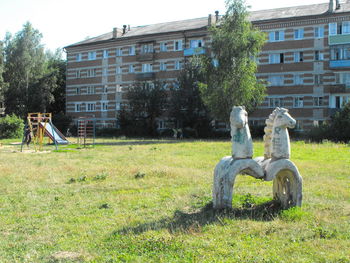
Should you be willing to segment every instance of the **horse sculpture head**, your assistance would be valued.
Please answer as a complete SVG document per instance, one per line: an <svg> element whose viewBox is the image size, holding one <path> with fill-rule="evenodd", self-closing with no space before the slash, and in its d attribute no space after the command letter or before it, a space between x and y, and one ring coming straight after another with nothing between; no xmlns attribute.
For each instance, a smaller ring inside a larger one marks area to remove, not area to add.
<svg viewBox="0 0 350 263"><path fill-rule="evenodd" d="M230 116L231 131L234 128L242 128L246 126L248 122L248 115L246 111L244 106L233 106L232 109Z"/></svg>
<svg viewBox="0 0 350 263"><path fill-rule="evenodd" d="M296 120L291 117L287 109L283 108L277 108L269 115L269 117L266 121L265 133L264 137L265 147L264 159L268 159L275 156L278 156L278 158L289 158L290 154L290 146L289 137L288 133L287 128L294 128L296 124Z"/></svg>
<svg viewBox="0 0 350 263"><path fill-rule="evenodd" d="M290 116L287 109L283 108L279 108L277 107L274 111L276 114L273 125L274 127L287 128L294 128L296 124L296 120Z"/></svg>
<svg viewBox="0 0 350 263"><path fill-rule="evenodd" d="M251 135L249 130L248 119L248 115L246 111L244 106L233 106L230 116L231 131L232 149L232 154L233 158L238 159L252 158L253 152L253 148Z"/></svg>

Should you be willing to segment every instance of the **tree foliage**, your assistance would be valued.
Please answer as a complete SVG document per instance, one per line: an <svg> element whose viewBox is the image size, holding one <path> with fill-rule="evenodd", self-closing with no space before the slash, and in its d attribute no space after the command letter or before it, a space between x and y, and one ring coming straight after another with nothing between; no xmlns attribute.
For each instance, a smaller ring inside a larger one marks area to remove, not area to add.
<svg viewBox="0 0 350 263"><path fill-rule="evenodd" d="M23 120L15 115L14 114L12 115L7 115L6 117L0 118L0 139L11 138L19 138L23 135L24 125Z"/></svg>
<svg viewBox="0 0 350 263"><path fill-rule="evenodd" d="M42 34L34 28L28 21L19 32L13 37L9 34L6 35L4 52L5 56L4 71L3 75L5 80L8 84L4 91L4 97L7 114L14 113L19 116L24 117L29 112L45 112L53 109L57 112L64 112L64 106L62 102L65 86L65 65L61 58L61 54L57 52L54 54L45 51L44 47L41 43ZM56 108L61 107L61 109Z"/></svg>
<svg viewBox="0 0 350 263"><path fill-rule="evenodd" d="M228 119L232 105L244 105L249 111L254 109L263 101L265 90L264 85L258 81L255 75L257 69L257 65L255 59L258 55L265 41L265 35L253 26L247 19L248 15L247 9L244 0L227 0L226 4L227 10L225 14L220 21L219 25L215 25L210 28L210 32L212 36L212 42L211 47L214 57L207 56L202 59L203 69L207 79L201 84L201 93L204 101L216 119Z"/></svg>
<svg viewBox="0 0 350 263"><path fill-rule="evenodd" d="M197 135L204 135L203 132L208 132L210 129L209 124L210 120L208 111L200 95L199 87L199 83L205 79L202 73L201 74L200 66L195 59L185 64L178 78L178 87L171 90L170 105L170 117L174 118L182 129L193 129Z"/></svg>
<svg viewBox="0 0 350 263"><path fill-rule="evenodd" d="M148 135L155 136L157 133L157 124L156 119L162 115L167 105L167 94L163 84L159 82L137 82L128 89L126 97L128 101L127 107L123 107L120 113L119 120L122 129L133 135Z"/></svg>
<svg viewBox="0 0 350 263"><path fill-rule="evenodd" d="M308 138L313 141L320 142L325 139L327 139L336 142L350 142L350 102L348 102L344 107L335 113L328 122L321 125L317 127L312 128L307 134Z"/></svg>

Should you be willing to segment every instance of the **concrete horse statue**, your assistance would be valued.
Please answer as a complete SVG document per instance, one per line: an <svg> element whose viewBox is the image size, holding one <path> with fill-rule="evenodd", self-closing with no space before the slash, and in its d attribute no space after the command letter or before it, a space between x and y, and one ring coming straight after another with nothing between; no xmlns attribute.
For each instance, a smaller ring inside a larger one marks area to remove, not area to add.
<svg viewBox="0 0 350 263"><path fill-rule="evenodd" d="M233 106L230 117L232 144L232 156L227 156L221 159L219 163L216 166L214 172L213 195L213 207L216 209L232 207L232 200L233 188L236 176L239 174L247 174L259 179L263 178L264 174L263 170L256 161L252 160L253 150L253 146L248 124L248 117L244 107L240 106Z"/></svg>
<svg viewBox="0 0 350 263"><path fill-rule="evenodd" d="M302 198L302 179L297 168L294 163L289 160L290 156L290 142L287 128L294 128L296 121L289 114L287 109L281 108L276 108L269 116L265 123L266 123L264 139L264 143L265 149L263 157L254 158L264 171L264 178L267 182L273 180L273 195L275 199L279 200L283 208L287 208L293 206L301 206Z"/></svg>

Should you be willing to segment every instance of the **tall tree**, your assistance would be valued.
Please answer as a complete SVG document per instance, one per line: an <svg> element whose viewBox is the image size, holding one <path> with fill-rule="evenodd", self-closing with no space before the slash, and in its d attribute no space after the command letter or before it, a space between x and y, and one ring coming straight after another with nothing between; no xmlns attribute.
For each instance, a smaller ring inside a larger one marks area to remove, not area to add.
<svg viewBox="0 0 350 263"><path fill-rule="evenodd" d="M20 116L25 117L32 99L33 89L40 81L39 80L46 74L45 61L45 54L43 45L40 43L42 36L39 31L33 28L31 24L27 22L21 31L16 34L13 38L8 34L5 40L5 66L4 79L9 84L4 93L5 98L6 112L9 113L14 113Z"/></svg>
<svg viewBox="0 0 350 263"><path fill-rule="evenodd" d="M178 78L178 87L171 90L170 109L170 116L177 120L181 129L188 128L193 129L197 135L204 135L199 133L209 132L209 113L202 100L199 89L199 83L204 80L204 77L200 70L200 65L197 60L192 60L185 64Z"/></svg>
<svg viewBox="0 0 350 263"><path fill-rule="evenodd" d="M218 24L211 27L212 42L211 47L214 57L204 57L202 61L204 73L207 77L201 86L201 93L204 101L216 119L229 119L230 110L233 105L244 105L248 110L252 110L260 104L264 98L265 88L256 78L257 65L255 59L258 55L265 41L265 35L253 26L248 19L248 11L244 0L227 0L226 5L227 11Z"/></svg>
<svg viewBox="0 0 350 263"><path fill-rule="evenodd" d="M148 135L155 136L157 133L157 118L161 117L164 111L167 106L167 94L164 87L163 83L157 82L136 82L133 86L129 88L126 97L128 101L127 108L123 108L119 117L121 123L122 129L130 129L132 125L134 129L138 129L138 131L133 131L134 135Z"/></svg>
<svg viewBox="0 0 350 263"><path fill-rule="evenodd" d="M4 100L3 93L6 87L5 84L3 77L4 65L4 58L3 54L4 54L3 46L3 42L0 41L0 108L2 108L3 104L4 104ZM1 109L0 110L0 115L1 113Z"/></svg>

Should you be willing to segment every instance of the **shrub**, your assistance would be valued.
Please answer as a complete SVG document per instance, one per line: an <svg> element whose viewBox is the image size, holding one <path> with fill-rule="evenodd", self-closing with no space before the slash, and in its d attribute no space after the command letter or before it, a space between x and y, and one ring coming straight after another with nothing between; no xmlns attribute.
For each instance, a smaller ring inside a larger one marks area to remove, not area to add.
<svg viewBox="0 0 350 263"><path fill-rule="evenodd" d="M24 126L23 120L15 115L13 114L11 115L7 115L6 117L0 118L0 139L11 138L21 138L23 134Z"/></svg>

